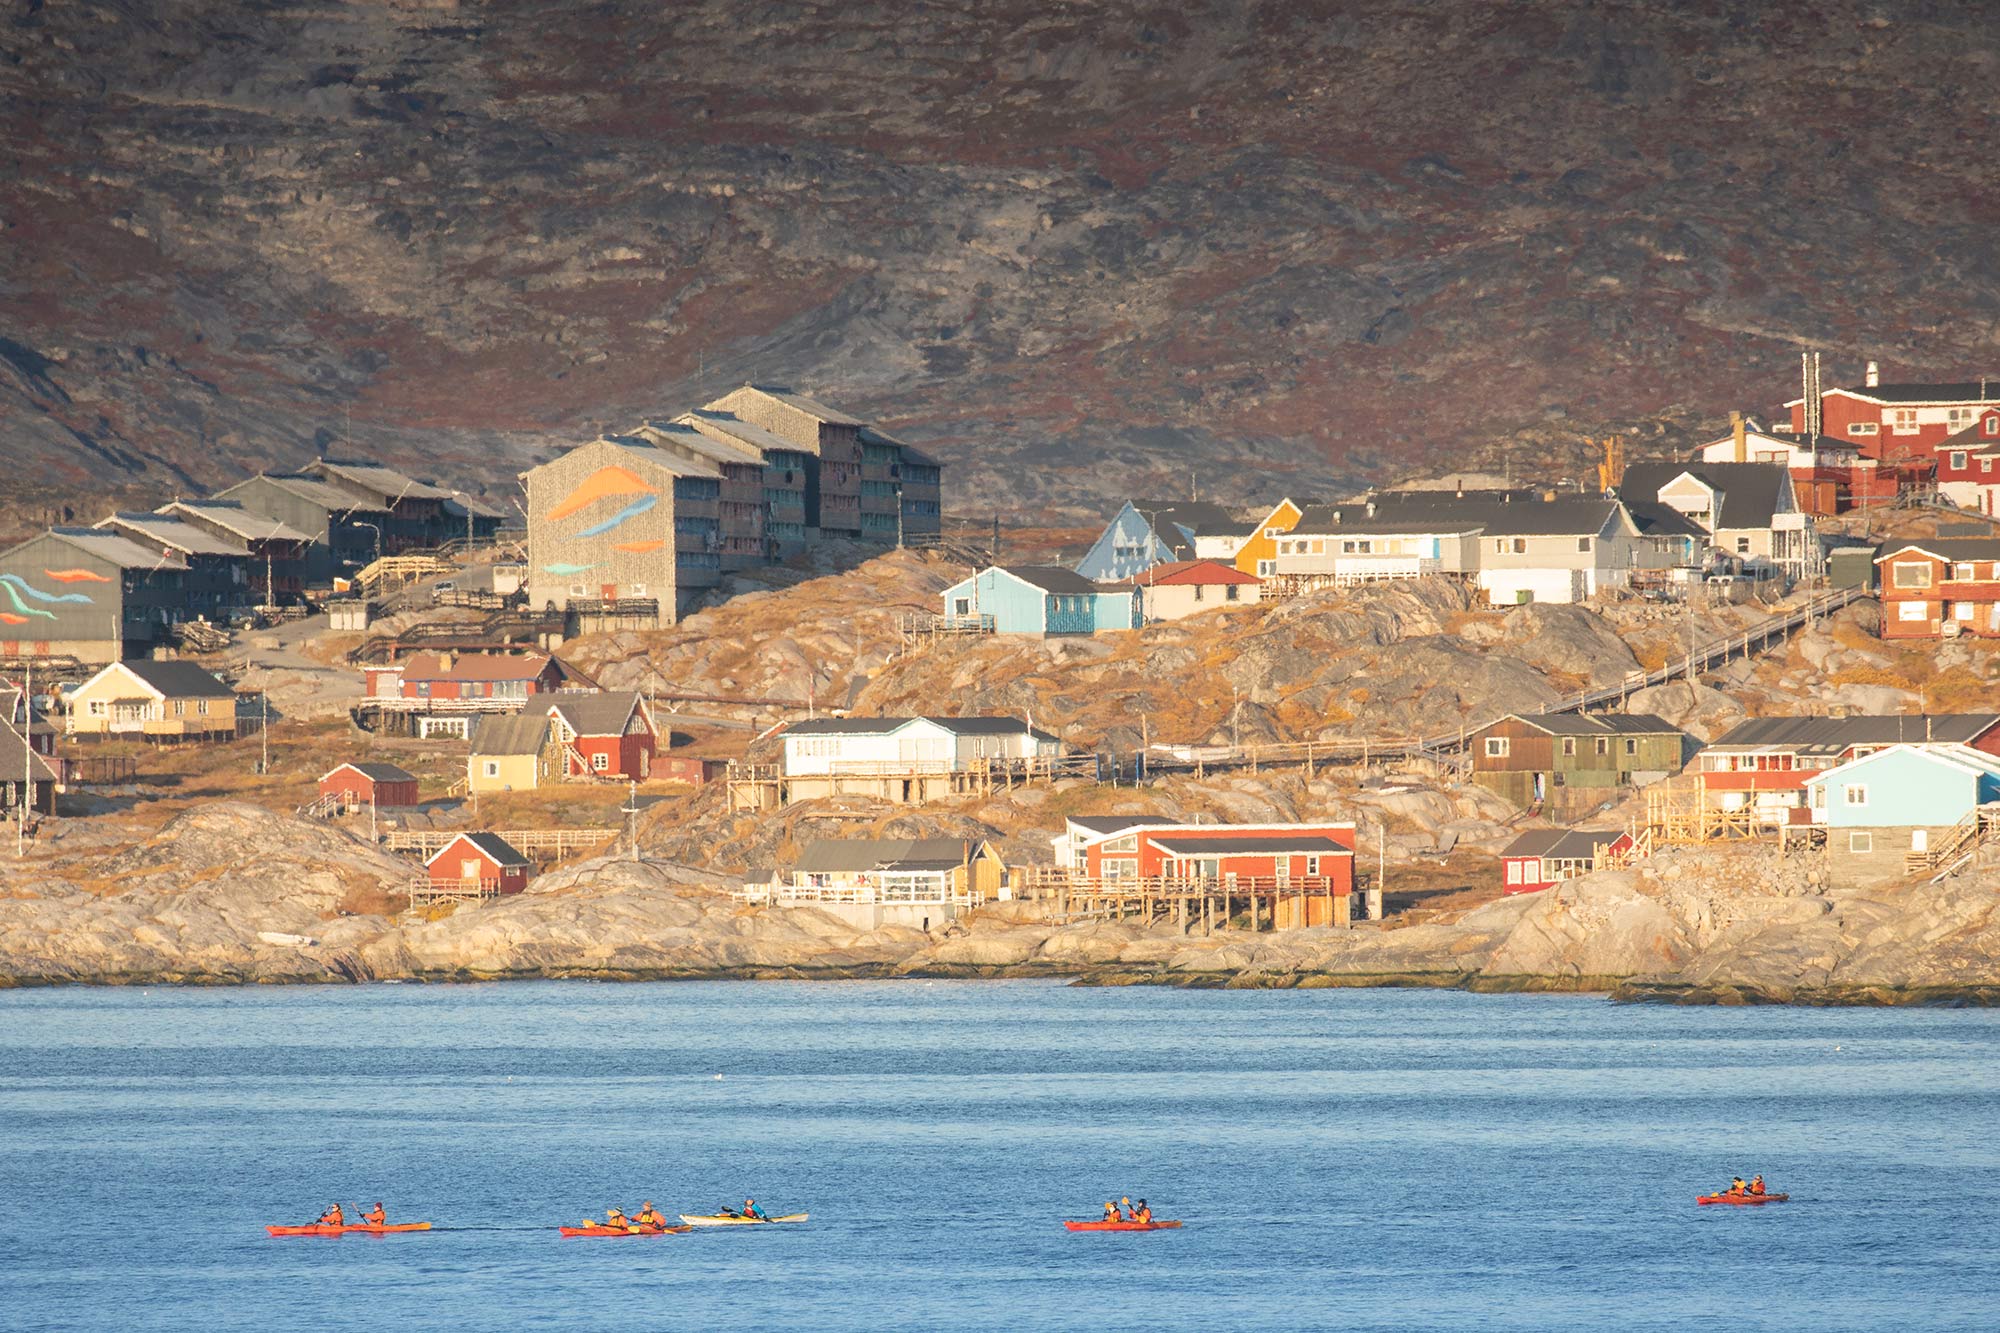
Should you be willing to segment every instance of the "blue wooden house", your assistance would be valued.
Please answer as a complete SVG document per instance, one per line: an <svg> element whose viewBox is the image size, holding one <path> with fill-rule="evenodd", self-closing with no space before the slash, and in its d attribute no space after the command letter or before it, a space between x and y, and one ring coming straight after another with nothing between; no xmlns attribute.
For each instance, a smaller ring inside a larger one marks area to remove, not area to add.
<svg viewBox="0 0 2000 1333"><path fill-rule="evenodd" d="M1236 547L1256 530L1255 522L1241 519L1220 506L1205 502L1127 502L1077 565L1077 573L1092 581L1108 583L1131 577L1159 563L1206 558L1233 559Z"/></svg>
<svg viewBox="0 0 2000 1333"><path fill-rule="evenodd" d="M1071 570L1044 566L1008 567L993 566L951 587L943 593L943 614L950 619L991 618L994 632L1004 634L1073 635L1134 628L1140 621L1139 589L1129 585L1118 587L1101 585Z"/></svg>
<svg viewBox="0 0 2000 1333"><path fill-rule="evenodd" d="M1956 856L1971 844L1970 837L1990 816L1974 816L1986 806L2000 811L2000 758L1964 744L1899 744L1880 749L1814 775L1805 782L1811 823L1825 828L1825 845L1832 882L1841 886L1869 886L1930 869L1940 856Z"/></svg>

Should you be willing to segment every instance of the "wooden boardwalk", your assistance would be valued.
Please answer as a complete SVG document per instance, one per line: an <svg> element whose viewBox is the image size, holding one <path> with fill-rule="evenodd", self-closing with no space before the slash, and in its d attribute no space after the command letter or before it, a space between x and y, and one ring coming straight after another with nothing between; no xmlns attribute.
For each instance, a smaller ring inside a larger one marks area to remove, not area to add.
<svg viewBox="0 0 2000 1333"><path fill-rule="evenodd" d="M1135 922L1147 927L1170 922L1182 933L1208 934L1229 929L1240 915L1251 931L1329 926L1343 928L1352 925L1352 894L1338 892L1333 880L1323 876L1279 878L1237 876L1213 878L1104 880L1072 875L1058 868L1015 868L1009 881L1016 899L1039 902L1058 920L1098 919ZM1366 876L1359 876L1354 891L1363 894L1371 918L1380 916L1380 900Z"/></svg>
<svg viewBox="0 0 2000 1333"><path fill-rule="evenodd" d="M575 828L552 830L494 830L498 836L524 855L541 859L559 859L575 852L595 849L620 836L622 829L613 828ZM444 830L394 831L383 834L382 845L389 851L431 856L466 830Z"/></svg>

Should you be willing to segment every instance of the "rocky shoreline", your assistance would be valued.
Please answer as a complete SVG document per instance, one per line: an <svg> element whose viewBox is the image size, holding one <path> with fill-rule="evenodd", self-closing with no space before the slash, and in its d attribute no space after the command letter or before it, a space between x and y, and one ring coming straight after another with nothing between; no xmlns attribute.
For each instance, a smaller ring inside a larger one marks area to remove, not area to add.
<svg viewBox="0 0 2000 1333"><path fill-rule="evenodd" d="M1838 893L1818 886L1812 871L1773 860L1768 849L1690 849L1657 855L1643 869L1600 873L1542 893L1500 899L1447 919L1273 932L1225 930L1202 936L1128 922L1046 923L1019 904L999 904L932 934L898 926L860 931L824 911L744 905L710 872L657 860L601 859L544 874L527 894L425 920L397 920L379 906L409 880L409 864L334 828L278 818L253 806L212 805L175 819L149 841L89 864L29 863L0 877L0 986L459 983L536 979L654 980L1061 979L1088 986L1159 985L1214 989L1447 988L1486 993L1596 993L1618 1001L1692 1004L2000 1005L2000 878L1987 871L1881 894Z"/></svg>

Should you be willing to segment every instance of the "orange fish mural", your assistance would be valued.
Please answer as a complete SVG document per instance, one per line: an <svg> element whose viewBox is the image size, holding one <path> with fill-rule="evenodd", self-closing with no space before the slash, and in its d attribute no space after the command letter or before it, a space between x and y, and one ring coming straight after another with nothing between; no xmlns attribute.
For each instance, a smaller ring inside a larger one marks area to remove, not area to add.
<svg viewBox="0 0 2000 1333"><path fill-rule="evenodd" d="M8 612L0 612L0 622L9 625L20 625L29 623L28 617Z"/></svg>
<svg viewBox="0 0 2000 1333"><path fill-rule="evenodd" d="M62 570L44 570L45 576L63 584L83 582L110 583L109 578L93 571L78 568Z"/></svg>
<svg viewBox="0 0 2000 1333"><path fill-rule="evenodd" d="M600 499L630 495L659 495L659 489L648 484L628 469L618 466L607 466L597 470L579 484L548 513L549 520L559 520L578 512Z"/></svg>
<svg viewBox="0 0 2000 1333"><path fill-rule="evenodd" d="M616 544L611 548L617 552L638 554L655 552L664 548L667 543L663 540L648 540Z"/></svg>

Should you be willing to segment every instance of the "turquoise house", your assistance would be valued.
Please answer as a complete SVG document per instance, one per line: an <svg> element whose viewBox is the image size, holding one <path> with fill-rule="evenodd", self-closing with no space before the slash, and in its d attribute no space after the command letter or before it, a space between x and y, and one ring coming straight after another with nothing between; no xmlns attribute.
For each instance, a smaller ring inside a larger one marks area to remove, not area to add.
<svg viewBox="0 0 2000 1333"><path fill-rule="evenodd" d="M993 566L951 587L943 593L943 615L950 620L989 619L995 634L1085 635L1104 630L1131 629L1139 623L1140 608L1137 588L1103 586L1070 570L1057 567L1007 567Z"/></svg>
<svg viewBox="0 0 2000 1333"><path fill-rule="evenodd" d="M1813 776L1805 782L1813 821L1834 828L1936 828L1953 826L1976 807L2000 800L2000 759L1964 744L1892 745Z"/></svg>

